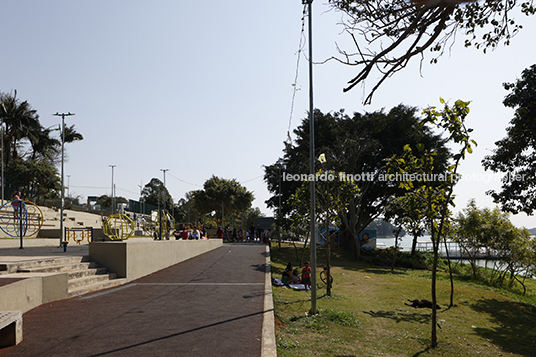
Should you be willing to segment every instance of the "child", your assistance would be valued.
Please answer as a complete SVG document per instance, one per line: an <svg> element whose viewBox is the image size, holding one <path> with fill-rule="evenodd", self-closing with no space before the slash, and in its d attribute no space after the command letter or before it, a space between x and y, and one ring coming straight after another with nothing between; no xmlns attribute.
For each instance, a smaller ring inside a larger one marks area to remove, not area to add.
<svg viewBox="0 0 536 357"><path fill-rule="evenodd" d="M306 264L302 270L302 281L305 286L305 289L306 291L311 288L311 268L308 261L304 263Z"/></svg>
<svg viewBox="0 0 536 357"><path fill-rule="evenodd" d="M12 196L12 200L11 204L14 209L14 218L17 218L18 216L18 211L19 211L21 206L20 199L21 194L20 191L15 191Z"/></svg>

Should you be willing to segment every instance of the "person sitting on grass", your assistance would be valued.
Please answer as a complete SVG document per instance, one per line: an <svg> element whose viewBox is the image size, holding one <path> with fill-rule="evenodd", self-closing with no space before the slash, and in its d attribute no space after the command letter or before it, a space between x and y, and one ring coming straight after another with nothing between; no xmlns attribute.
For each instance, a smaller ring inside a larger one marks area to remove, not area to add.
<svg viewBox="0 0 536 357"><path fill-rule="evenodd" d="M293 268L291 263L289 262L287 265L286 269L283 271L281 280L284 285L296 284L300 283L298 277L293 274Z"/></svg>

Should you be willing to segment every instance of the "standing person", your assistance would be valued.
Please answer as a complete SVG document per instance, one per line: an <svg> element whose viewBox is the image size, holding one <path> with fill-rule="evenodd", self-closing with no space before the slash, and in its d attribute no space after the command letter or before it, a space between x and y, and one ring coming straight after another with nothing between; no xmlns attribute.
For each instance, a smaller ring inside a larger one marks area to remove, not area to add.
<svg viewBox="0 0 536 357"><path fill-rule="evenodd" d="M217 238L222 238L223 240L223 230L220 225L217 230Z"/></svg>
<svg viewBox="0 0 536 357"><path fill-rule="evenodd" d="M14 217L17 218L18 216L18 212L20 209L21 205L20 200L21 202L21 192L19 191L15 191L12 196L12 200L11 204L14 209Z"/></svg>
<svg viewBox="0 0 536 357"><path fill-rule="evenodd" d="M309 261L306 261L303 269L302 270L302 281L305 286L305 289L306 291L311 288L311 269Z"/></svg>
<svg viewBox="0 0 536 357"><path fill-rule="evenodd" d="M252 224L249 229L250 237L251 241L254 242L255 240L255 227L252 222Z"/></svg>
<svg viewBox="0 0 536 357"><path fill-rule="evenodd" d="M271 229L269 229L263 233L263 243L265 244L270 245L270 237Z"/></svg>
<svg viewBox="0 0 536 357"><path fill-rule="evenodd" d="M259 239L260 244L262 241L262 234L264 230L261 228L259 224L258 223L256 231L257 235L257 236Z"/></svg>
<svg viewBox="0 0 536 357"><path fill-rule="evenodd" d="M236 227L233 227L232 236L232 241L234 242L238 242L238 236Z"/></svg>

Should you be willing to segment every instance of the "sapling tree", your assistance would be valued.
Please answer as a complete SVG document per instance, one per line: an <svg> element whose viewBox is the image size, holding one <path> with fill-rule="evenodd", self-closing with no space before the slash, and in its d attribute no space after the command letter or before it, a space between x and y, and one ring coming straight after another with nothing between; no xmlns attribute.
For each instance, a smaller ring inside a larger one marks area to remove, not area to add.
<svg viewBox="0 0 536 357"><path fill-rule="evenodd" d="M436 152L428 150L422 145L417 146L420 155L415 155L410 145L405 145L403 155L391 157L387 164L390 175L399 174L403 179L398 182L399 186L407 190L409 195L414 195L422 200L425 206L423 213L426 218L427 224L430 231L433 248L433 258L431 288L432 304L432 313L431 344L433 348L437 347L437 295L436 289L439 246L446 231L448 218L450 214L449 206L453 205L453 190L456 182L457 172L461 160L465 158L466 153L472 153L472 146L477 144L469 138L470 129L465 127L465 119L469 112L469 103L459 100L450 106L441 98L440 102L444 105L443 110L439 110L435 107L428 107L423 112L425 117L423 123L429 123L443 130L449 142L461 145L460 149L453 157L453 161L445 174L430 175L434 170Z"/></svg>

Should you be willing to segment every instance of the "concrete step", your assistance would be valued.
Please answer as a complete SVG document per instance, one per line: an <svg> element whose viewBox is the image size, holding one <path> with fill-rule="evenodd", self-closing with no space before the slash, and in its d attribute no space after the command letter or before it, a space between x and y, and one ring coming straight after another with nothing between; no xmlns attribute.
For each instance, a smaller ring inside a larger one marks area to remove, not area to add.
<svg viewBox="0 0 536 357"><path fill-rule="evenodd" d="M106 267L99 267L98 263L89 261L89 256L71 256L67 257L45 258L19 263L15 271L22 272L45 273L68 273L68 289L70 297L82 295L91 292L123 284L127 281L124 278L118 279L117 274L108 272Z"/></svg>
<svg viewBox="0 0 536 357"><path fill-rule="evenodd" d="M71 257L50 258L46 258L18 263L18 269L21 270L36 268L41 267L55 265L53 266L71 264L83 262L89 262L89 256L69 256Z"/></svg>
<svg viewBox="0 0 536 357"><path fill-rule="evenodd" d="M74 279L95 275L107 274L107 268L98 266L96 267L90 268L82 270L72 271L68 272L68 278L69 280Z"/></svg>
<svg viewBox="0 0 536 357"><path fill-rule="evenodd" d="M53 262L54 265L42 265L42 266L23 269L19 268L18 272L46 273L58 273L85 270L98 267L98 263L92 262L85 262L73 263L57 265L56 266L57 262Z"/></svg>
<svg viewBox="0 0 536 357"><path fill-rule="evenodd" d="M82 286L71 289L69 289L69 297L79 296L85 294L96 291L116 286L119 286L127 282L126 278L118 278L110 280L89 285Z"/></svg>
<svg viewBox="0 0 536 357"><path fill-rule="evenodd" d="M79 287L84 286L88 286L96 284L103 283L116 278L118 274L112 273L107 273L109 274L104 274L88 276L83 277L75 279L69 279L69 285L68 289L70 291Z"/></svg>

